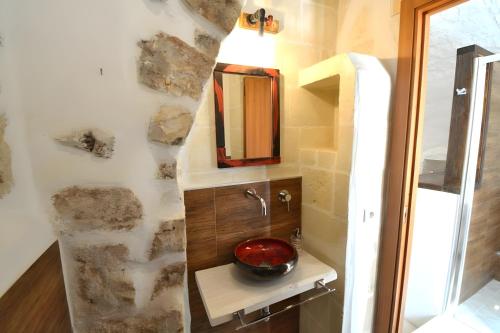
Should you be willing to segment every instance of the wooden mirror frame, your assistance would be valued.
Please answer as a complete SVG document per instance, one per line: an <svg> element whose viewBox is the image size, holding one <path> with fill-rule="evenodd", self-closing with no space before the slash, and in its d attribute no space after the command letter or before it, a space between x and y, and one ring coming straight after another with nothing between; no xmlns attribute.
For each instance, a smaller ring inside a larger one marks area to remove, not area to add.
<svg viewBox="0 0 500 333"><path fill-rule="evenodd" d="M257 166L262 165L277 164L281 162L280 153L280 115L279 92L279 70L277 69L254 67L233 64L217 63L213 73L214 87L215 113L216 143L217 162L218 168L223 168L247 166ZM223 73L251 76L267 77L271 79L272 121L272 157L242 159L231 159L226 156L225 136L223 88Z"/></svg>

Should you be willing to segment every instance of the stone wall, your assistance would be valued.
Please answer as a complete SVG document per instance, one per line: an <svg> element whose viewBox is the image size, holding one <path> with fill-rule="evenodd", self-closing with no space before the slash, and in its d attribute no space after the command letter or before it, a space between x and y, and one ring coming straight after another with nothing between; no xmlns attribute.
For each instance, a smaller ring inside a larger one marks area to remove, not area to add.
<svg viewBox="0 0 500 333"><path fill-rule="evenodd" d="M55 224L61 246L65 279L74 332L181 332L190 330L185 315L187 305L184 301L186 268L185 259L185 222L177 207L182 207L183 201L176 177L177 156L192 126L194 115L208 79L211 75L221 38L232 29L241 10L241 2L237 1L185 1L184 5L192 11L192 20L198 20L199 14L219 33L209 33L197 28L191 39L186 40L162 31L138 42L140 53L137 64L138 81L147 88L172 97L172 102L159 104L157 110L150 110L152 116L145 134L159 157L157 161L157 170L151 170L152 175L169 194L160 200L166 205L157 216L156 221L151 221L151 212L131 189L121 186L103 185L97 186L91 181L62 188L51 197L57 216ZM67 146L89 152L98 157L113 158L114 145L120 146L120 141L111 134L93 128L74 131L71 135L55 136L56 140ZM130 150L130 163L134 162L134 151ZM187 26L195 22L187 20L182 23Z"/></svg>

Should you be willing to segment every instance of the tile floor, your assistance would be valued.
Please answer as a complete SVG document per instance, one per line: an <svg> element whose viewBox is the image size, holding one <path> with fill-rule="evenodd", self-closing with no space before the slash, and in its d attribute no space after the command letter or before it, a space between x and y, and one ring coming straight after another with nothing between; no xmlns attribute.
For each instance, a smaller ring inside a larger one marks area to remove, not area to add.
<svg viewBox="0 0 500 333"><path fill-rule="evenodd" d="M496 280L491 280L490 282L459 306L455 314L455 318L459 321L474 329L478 332L485 333L496 333L500 332L500 281Z"/></svg>
<svg viewBox="0 0 500 333"><path fill-rule="evenodd" d="M447 315L437 316L419 328L413 331L413 333L440 333L444 332L463 333L500 333L500 281L492 280L475 294L460 305L453 316ZM406 325L407 332L412 332L410 325Z"/></svg>

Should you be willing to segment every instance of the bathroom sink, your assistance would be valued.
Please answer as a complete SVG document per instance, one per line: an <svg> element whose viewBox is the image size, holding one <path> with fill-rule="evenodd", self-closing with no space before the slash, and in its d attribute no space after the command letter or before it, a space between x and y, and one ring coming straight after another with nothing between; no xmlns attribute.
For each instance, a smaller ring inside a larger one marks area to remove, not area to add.
<svg viewBox="0 0 500 333"><path fill-rule="evenodd" d="M298 260L297 250L287 242L283 240L275 238L259 238L245 241L237 245L234 251L234 260L236 265L244 275L253 279L262 280L272 280L284 276L293 270Z"/></svg>

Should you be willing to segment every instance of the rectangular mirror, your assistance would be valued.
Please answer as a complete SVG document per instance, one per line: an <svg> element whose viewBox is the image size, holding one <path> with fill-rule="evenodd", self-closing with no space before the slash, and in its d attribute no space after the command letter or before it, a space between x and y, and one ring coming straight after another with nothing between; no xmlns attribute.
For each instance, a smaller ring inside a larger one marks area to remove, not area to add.
<svg viewBox="0 0 500 333"><path fill-rule="evenodd" d="M217 158L219 168L273 164L280 163L279 120L279 70L273 69L218 63L214 71L215 118L216 132Z"/></svg>

